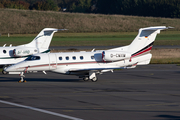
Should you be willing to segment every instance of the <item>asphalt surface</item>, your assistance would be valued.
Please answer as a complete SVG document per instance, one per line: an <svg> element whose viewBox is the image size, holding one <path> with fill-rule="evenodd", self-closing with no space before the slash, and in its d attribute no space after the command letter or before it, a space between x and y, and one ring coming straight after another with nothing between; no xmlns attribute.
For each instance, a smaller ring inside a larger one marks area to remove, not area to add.
<svg viewBox="0 0 180 120"><path fill-rule="evenodd" d="M139 66L134 69L119 70L112 73L108 72L98 76L99 80L96 82L90 82L92 81L85 82L75 76L70 76L47 72L47 76L41 73L26 74L27 83L18 83L19 77L18 75L4 75L0 74L0 120L72 120L80 119L89 120L180 120L180 66L174 65L148 65L146 66Z"/></svg>

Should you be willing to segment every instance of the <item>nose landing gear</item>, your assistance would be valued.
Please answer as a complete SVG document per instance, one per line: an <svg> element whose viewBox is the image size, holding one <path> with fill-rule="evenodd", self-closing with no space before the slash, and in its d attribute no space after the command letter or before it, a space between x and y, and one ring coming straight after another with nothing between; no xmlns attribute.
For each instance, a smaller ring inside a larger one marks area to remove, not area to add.
<svg viewBox="0 0 180 120"><path fill-rule="evenodd" d="M24 80L25 74L24 76L24 72L21 72L20 75L21 78L20 79L18 82L20 83L24 83L28 81Z"/></svg>

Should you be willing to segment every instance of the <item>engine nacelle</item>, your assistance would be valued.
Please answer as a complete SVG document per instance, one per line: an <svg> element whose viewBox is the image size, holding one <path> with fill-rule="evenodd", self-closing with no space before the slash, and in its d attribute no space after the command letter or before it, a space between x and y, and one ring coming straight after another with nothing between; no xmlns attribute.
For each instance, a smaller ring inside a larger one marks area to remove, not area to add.
<svg viewBox="0 0 180 120"><path fill-rule="evenodd" d="M13 52L14 56L18 56L18 57L22 56L26 56L30 55L35 54L37 53L37 49L33 48L16 48L18 49L14 49Z"/></svg>
<svg viewBox="0 0 180 120"><path fill-rule="evenodd" d="M121 50L121 52L117 51L103 51L102 53L102 57L104 61L116 61L130 58L131 56L131 54L126 52L122 52Z"/></svg>

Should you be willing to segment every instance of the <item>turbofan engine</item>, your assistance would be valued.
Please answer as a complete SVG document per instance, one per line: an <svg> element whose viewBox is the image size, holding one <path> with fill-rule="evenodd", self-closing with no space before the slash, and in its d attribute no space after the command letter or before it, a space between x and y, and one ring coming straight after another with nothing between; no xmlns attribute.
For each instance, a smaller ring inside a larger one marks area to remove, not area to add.
<svg viewBox="0 0 180 120"><path fill-rule="evenodd" d="M37 53L37 49L31 48L22 49L24 48L20 49L19 47L18 49L14 49L13 52L14 56L20 57L21 56L26 56L31 55Z"/></svg>

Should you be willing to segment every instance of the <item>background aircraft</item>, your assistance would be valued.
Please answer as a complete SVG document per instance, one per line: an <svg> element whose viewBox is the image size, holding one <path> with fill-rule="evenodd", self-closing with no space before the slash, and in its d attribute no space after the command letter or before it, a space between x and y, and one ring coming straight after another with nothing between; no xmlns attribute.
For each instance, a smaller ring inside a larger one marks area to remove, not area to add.
<svg viewBox="0 0 180 120"><path fill-rule="evenodd" d="M86 81L87 80L97 81L96 73L97 74L101 74L105 72L112 71L115 69L135 68L137 64L138 65L145 65L149 64L151 59L152 55L150 52L157 34L162 30L170 28L171 27L161 26L156 26L158 27L153 27L143 28L139 29L139 33L130 45L115 48L107 50L101 50L95 51L94 49L90 52L73 52L57 53L53 53L37 54L30 56L25 60L21 62L11 66L6 69L4 69L8 72L14 71L19 72L21 72L21 78L20 82L23 82L23 73L29 71L51 71L64 74L71 75L76 75L82 78Z"/></svg>
<svg viewBox="0 0 180 120"><path fill-rule="evenodd" d="M45 28L33 39L33 41L27 44L16 46L12 46L6 47L6 43L3 47L0 47L0 65L5 67L9 65L17 63L24 60L26 58L30 55L38 53L45 53L50 51L49 48L49 46L50 44L54 33L60 30L65 30L63 29ZM2 73L5 74L7 73L3 70Z"/></svg>

